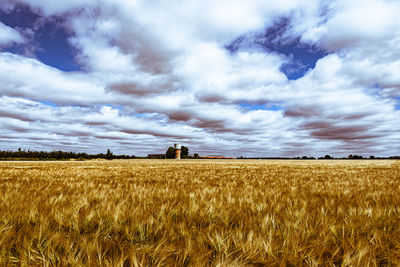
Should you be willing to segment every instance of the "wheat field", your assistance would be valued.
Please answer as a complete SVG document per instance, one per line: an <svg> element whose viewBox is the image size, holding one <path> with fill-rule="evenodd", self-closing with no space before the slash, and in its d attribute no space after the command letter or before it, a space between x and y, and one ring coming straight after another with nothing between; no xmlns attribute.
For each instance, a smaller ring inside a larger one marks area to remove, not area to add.
<svg viewBox="0 0 400 267"><path fill-rule="evenodd" d="M7 266L173 266L400 266L400 161L391 160L335 161L255 160L114 160L110 161L19 162L0 162L0 266Z"/></svg>

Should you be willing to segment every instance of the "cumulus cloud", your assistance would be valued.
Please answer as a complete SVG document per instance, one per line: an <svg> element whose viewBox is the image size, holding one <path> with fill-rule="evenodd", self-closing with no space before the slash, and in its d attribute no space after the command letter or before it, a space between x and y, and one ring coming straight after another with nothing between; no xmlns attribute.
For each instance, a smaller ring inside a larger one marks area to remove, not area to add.
<svg viewBox="0 0 400 267"><path fill-rule="evenodd" d="M19 56L9 53L0 53L0 83L2 95L28 98L33 100L53 102L57 104L66 105L83 105L100 103L104 103L111 100L98 98L104 91L103 87L94 80L82 74L74 74L64 73L54 68L48 66L34 59Z"/></svg>
<svg viewBox="0 0 400 267"><path fill-rule="evenodd" d="M75 150L102 152L107 146L120 153L141 154L163 152L172 142L179 141L189 146L192 152L240 156L268 156L331 155L342 156L352 153L387 155L395 154L399 151L400 127L399 111L400 79L397 71L400 67L399 2L387 0L368 0L362 4L343 0L329 1L250 1L168 1L132 1L118 2L106 0L87 1L75 0L59 3L48 1L19 0L7 2L8 12L19 5L25 5L43 21L62 21L68 35L64 39L74 50L73 60L82 67L80 71L66 72L40 62L33 54L30 58L12 51L0 52L0 109L1 139L10 149L22 144L32 148ZM24 43L24 39L17 30L0 23L0 44ZM303 76L295 80L290 80L289 68L302 69ZM42 34L39 24L33 29L23 28L32 35ZM315 50L321 58L310 63L310 57L315 57Z"/></svg>
<svg viewBox="0 0 400 267"><path fill-rule="evenodd" d="M400 22L399 18L397 14L400 8L400 4L396 1L386 0L371 0L363 1L361 5L359 2L351 2L342 0L332 2L327 6L325 16L327 20L323 23L319 23L308 29L303 35L303 40L309 40L313 42L320 42L323 46L332 51L363 45L372 46L386 42L394 37L398 36L399 31L398 26Z"/></svg>
<svg viewBox="0 0 400 267"><path fill-rule="evenodd" d="M24 39L20 33L12 28L7 26L1 22L0 23L0 46L3 45L8 45L14 43L20 43L24 42Z"/></svg>

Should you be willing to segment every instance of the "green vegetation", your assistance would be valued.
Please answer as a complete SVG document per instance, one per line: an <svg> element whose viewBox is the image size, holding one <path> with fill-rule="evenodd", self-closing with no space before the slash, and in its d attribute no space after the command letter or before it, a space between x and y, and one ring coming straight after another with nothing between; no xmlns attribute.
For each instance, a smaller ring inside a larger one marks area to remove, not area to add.
<svg viewBox="0 0 400 267"><path fill-rule="evenodd" d="M185 159L190 158L192 158L189 155L189 151L188 147L182 146L181 147L181 158ZM166 158L169 159L174 159L175 157L175 149L173 147L169 147L166 152Z"/></svg>
<svg viewBox="0 0 400 267"><path fill-rule="evenodd" d="M99 154L92 154L71 152L55 151L34 151L30 150L26 151L19 148L18 151L0 151L0 160L19 160L17 159L26 160L62 160L75 159L79 160L96 159L109 159L107 160L116 159L132 159L136 158L133 154L132 156L126 155L114 155L109 148L106 154L101 153Z"/></svg>

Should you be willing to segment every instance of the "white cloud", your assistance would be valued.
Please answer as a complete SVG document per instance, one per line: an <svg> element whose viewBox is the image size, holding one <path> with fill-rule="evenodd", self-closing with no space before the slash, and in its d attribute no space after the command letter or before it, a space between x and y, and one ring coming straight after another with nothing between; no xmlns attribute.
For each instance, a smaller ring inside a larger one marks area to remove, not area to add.
<svg viewBox="0 0 400 267"><path fill-rule="evenodd" d="M334 1L253 1L246 3L242 1L133 1L118 2L105 0L87 1L76 0L64 2L23 0L23 2L40 11L42 16L62 16L72 33L68 41L77 51L76 59L85 67L85 72L63 73L36 60L7 53L0 53L1 131L1 141L7 140L10 147L22 143L34 147L71 149L101 152L103 147L112 147L115 152L140 154L161 152L177 139L188 145L192 152L223 154L237 157L239 152L244 156L288 156L332 154L342 156L352 153L376 153L380 155L390 155L399 151L399 111L395 109L400 93L400 79L397 71L400 67L399 2L370 0L361 3L342 0ZM314 69L296 81L290 81L280 69L289 58L276 52L243 48L234 53L225 48L232 40L265 31L281 18L287 18L290 24L283 36L276 36L275 40L296 39L327 50L331 53L318 61ZM19 42L15 37L8 37L7 42ZM243 102L251 108L240 107ZM2 30L0 23L0 43Z"/></svg>
<svg viewBox="0 0 400 267"><path fill-rule="evenodd" d="M1 22L0 23L0 45L5 45L15 43L20 43L24 42L24 39L20 33L14 29L10 27L9 27Z"/></svg>
<svg viewBox="0 0 400 267"><path fill-rule="evenodd" d="M400 19L398 15L400 8L400 4L398 1L384 0L368 0L360 2L354 1L339 0L333 1L327 6L327 10L325 16L327 21L316 21L315 25L304 32L303 40L320 43L327 49L331 51L337 51L341 49L347 49L359 46L366 46L370 47L380 46L395 37L399 36L400 32L398 25L400 25Z"/></svg>
<svg viewBox="0 0 400 267"><path fill-rule="evenodd" d="M91 104L102 103L113 100L105 95L103 87L94 79L89 76L77 73L64 73L51 67L45 65L37 60L11 54L12 53L0 53L0 83L2 95L22 97L38 101L47 101L62 105L86 105ZM103 95L103 98L99 97Z"/></svg>

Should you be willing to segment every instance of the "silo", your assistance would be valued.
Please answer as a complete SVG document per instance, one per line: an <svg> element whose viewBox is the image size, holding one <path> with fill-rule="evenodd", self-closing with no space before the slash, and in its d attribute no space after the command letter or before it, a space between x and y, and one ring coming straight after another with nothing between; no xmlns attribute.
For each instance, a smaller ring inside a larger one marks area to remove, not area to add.
<svg viewBox="0 0 400 267"><path fill-rule="evenodd" d="M181 159L181 145L177 143L175 145L174 143L175 153L175 159Z"/></svg>

